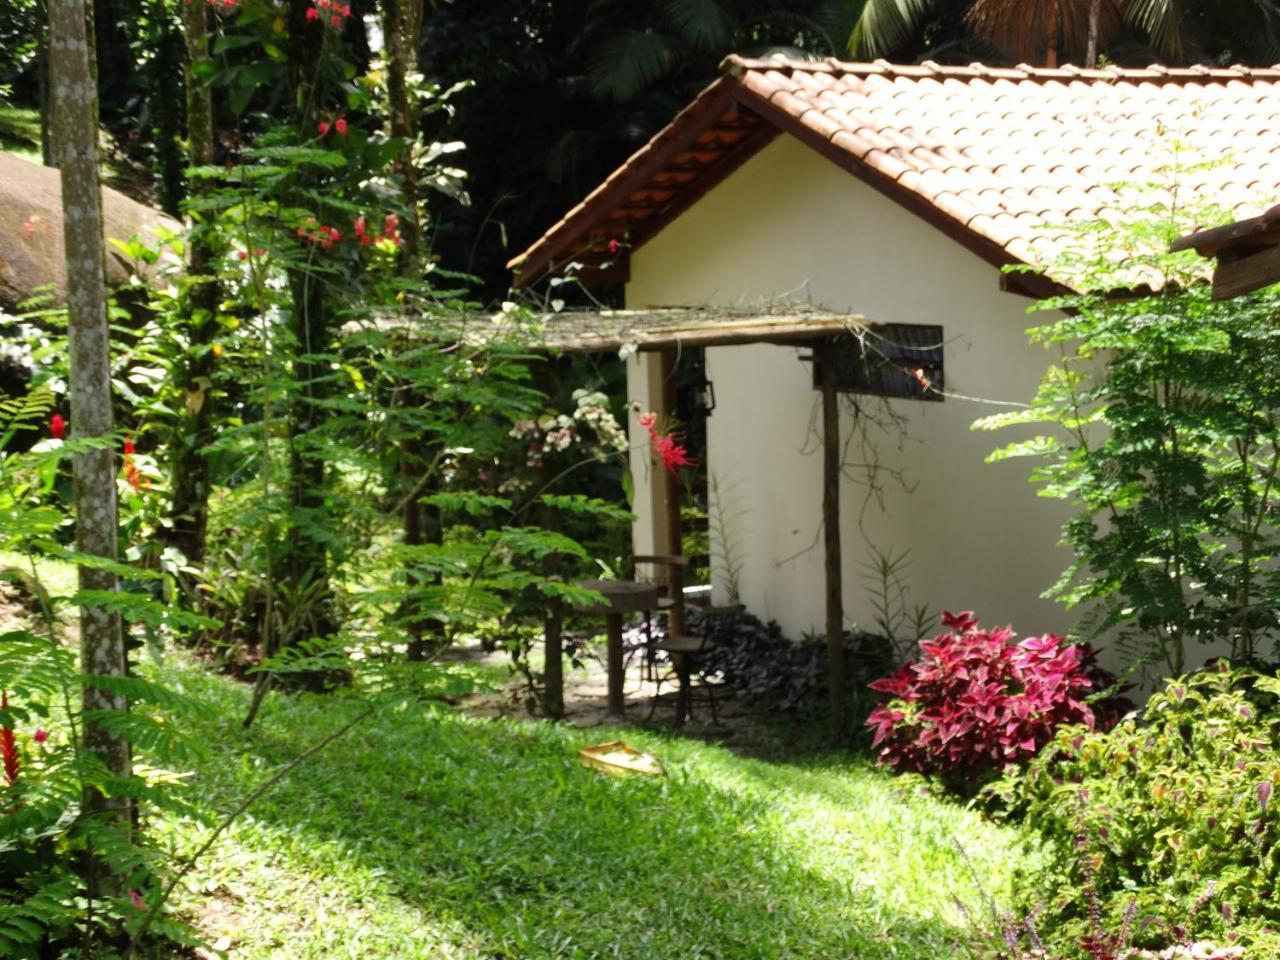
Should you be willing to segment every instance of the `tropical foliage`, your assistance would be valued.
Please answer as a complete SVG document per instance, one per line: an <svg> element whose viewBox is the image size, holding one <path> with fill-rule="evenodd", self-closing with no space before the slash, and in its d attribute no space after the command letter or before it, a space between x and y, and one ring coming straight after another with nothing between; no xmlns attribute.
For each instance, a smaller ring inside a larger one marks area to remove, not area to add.
<svg viewBox="0 0 1280 960"><path fill-rule="evenodd" d="M1050 855L1044 869L1022 885L1024 906L1036 912L1038 925L1058 944L1088 932L1094 907L1114 923L1126 915L1143 920L1133 931L1147 946L1173 937L1210 937L1251 947L1249 955L1268 956L1276 947L1277 905L1273 902L1280 862L1273 794L1280 781L1277 753L1280 724L1280 682L1273 672L1230 667L1224 662L1204 672L1167 681L1138 714L1127 717L1107 733L1080 726L1064 727L1027 767L990 788L990 795L1009 815L1023 820L1047 843Z"/></svg>

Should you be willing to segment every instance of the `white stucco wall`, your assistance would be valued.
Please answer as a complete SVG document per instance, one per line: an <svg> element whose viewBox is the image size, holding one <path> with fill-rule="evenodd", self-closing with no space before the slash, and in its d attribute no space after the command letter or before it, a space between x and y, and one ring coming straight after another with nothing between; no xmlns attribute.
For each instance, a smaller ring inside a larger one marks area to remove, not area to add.
<svg viewBox="0 0 1280 960"><path fill-rule="evenodd" d="M770 298L803 296L818 306L865 315L870 321L942 324L946 341L946 391L980 399L1027 401L1050 357L1026 341L1028 299L999 291L999 272L952 240L796 141L783 135L632 255L628 307L698 303L747 304ZM870 543L895 553L909 548L911 599L937 610L974 609L986 623L1010 623L1022 634L1066 629L1070 614L1039 595L1059 577L1071 554L1057 543L1065 507L1039 497L1027 480L1030 462L983 463L989 451L1024 434L972 432L969 424L999 408L951 396L943 403L892 401L891 410L902 419L901 430L873 431L882 467L899 472L910 490L883 471L879 501L852 478L842 488L846 612L851 622L871 625L868 584L862 569ZM821 628L824 619L818 394L812 389L811 370L794 347L757 345L708 349L707 364L719 403L708 423L709 467L722 494L721 510L739 563L742 600L759 616L776 619L792 637ZM849 448L847 463L864 460L859 449Z"/></svg>

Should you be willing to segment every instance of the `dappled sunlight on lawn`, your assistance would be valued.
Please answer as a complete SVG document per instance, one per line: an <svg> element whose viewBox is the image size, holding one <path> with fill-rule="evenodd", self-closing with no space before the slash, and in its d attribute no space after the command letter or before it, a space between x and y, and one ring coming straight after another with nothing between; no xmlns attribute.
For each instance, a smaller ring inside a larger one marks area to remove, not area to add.
<svg viewBox="0 0 1280 960"><path fill-rule="evenodd" d="M890 778L859 761L805 766L744 759L721 747L644 730L583 730L529 721L487 720L450 712L426 716L415 709L372 720L294 774L263 801L199 872L196 885L215 894L205 925L211 936L230 935L234 957L280 956L445 957L932 957L954 954L958 916L951 897L974 889L950 838L957 835L972 852L987 885L1000 889L1010 861L1009 837L960 808L928 797L903 797ZM200 794L225 810L272 769L338 724L355 706L339 701L273 696L247 744L231 720L207 731L217 749L197 773ZM576 748L620 735L661 757L671 775L665 779L614 780L579 766ZM220 703L222 716L234 716L246 692L229 682L179 667L186 687Z"/></svg>

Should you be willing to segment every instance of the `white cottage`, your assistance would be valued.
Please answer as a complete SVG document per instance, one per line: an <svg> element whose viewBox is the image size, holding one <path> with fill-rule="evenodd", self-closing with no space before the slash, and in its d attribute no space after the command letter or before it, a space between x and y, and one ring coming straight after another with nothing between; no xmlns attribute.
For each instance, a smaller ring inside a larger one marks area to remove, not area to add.
<svg viewBox="0 0 1280 960"><path fill-rule="evenodd" d="M1017 436L972 432L969 426L999 403L1027 402L1050 358L1026 339L1027 307L1051 285L1031 275L1003 273L1006 264L1049 262L1061 239L1049 225L1112 214L1126 203L1122 182L1158 180L1171 136L1226 163L1193 173L1182 188L1230 206L1240 217L1258 213L1280 195L1280 69L1037 69L729 59L718 79L651 141L511 264L522 286L571 270L585 282L625 282L627 307L745 306L800 299L892 332L891 340L928 338L940 326L942 402L886 401L899 423L875 441L883 473L878 496L868 496L860 451L847 448L841 475L839 544L845 620L867 624L872 616L860 565L875 548L911 554L911 596L935 609L974 609L986 623L1011 623L1022 633L1067 629L1071 616L1041 596L1071 559L1057 542L1066 507L1037 497L1025 462L985 463L991 450ZM664 409L662 383L675 349L702 349L718 403L707 423L707 469L722 500L743 603L759 617L776 619L791 636L825 628L822 402L806 345L788 336L662 342L663 349L636 352L627 359L629 396L638 410ZM669 488L640 443L633 451L637 554L670 552ZM852 431L846 404L842 439Z"/></svg>

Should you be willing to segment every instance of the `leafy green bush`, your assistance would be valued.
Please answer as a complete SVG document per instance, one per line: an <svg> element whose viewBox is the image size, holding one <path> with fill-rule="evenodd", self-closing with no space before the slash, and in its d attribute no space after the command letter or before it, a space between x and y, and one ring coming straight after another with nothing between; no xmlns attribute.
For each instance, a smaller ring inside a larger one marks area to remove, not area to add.
<svg viewBox="0 0 1280 960"><path fill-rule="evenodd" d="M1131 714L1107 733L1097 733L1080 726L1063 728L1022 773L1010 773L987 792L1010 816L1019 817L1043 839L1049 855L1042 873L1024 887L1033 907L1045 906L1040 922L1058 937L1076 938L1089 919L1089 902L1095 893L1101 913L1115 918L1135 906L1139 917L1152 918L1151 929L1179 929L1186 935L1215 937L1220 942L1258 943L1266 928L1280 927L1280 901L1274 892L1280 875L1280 828L1273 796L1280 774L1280 677L1248 668L1231 668L1224 660L1204 672L1168 681L1139 714Z"/></svg>

